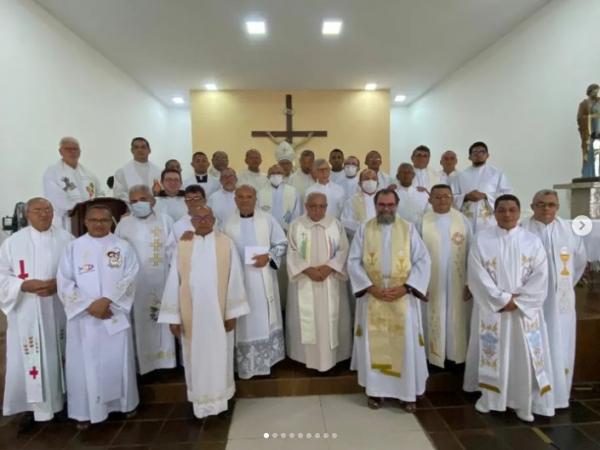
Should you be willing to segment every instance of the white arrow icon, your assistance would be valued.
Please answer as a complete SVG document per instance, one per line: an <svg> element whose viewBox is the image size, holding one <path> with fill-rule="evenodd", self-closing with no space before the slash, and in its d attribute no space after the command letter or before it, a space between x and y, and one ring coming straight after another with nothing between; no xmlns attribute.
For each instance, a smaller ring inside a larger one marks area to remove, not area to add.
<svg viewBox="0 0 600 450"><path fill-rule="evenodd" d="M593 225L592 220L588 217L584 215L581 215L574 218L571 225L573 232L579 236L585 236L589 234L592 230Z"/></svg>

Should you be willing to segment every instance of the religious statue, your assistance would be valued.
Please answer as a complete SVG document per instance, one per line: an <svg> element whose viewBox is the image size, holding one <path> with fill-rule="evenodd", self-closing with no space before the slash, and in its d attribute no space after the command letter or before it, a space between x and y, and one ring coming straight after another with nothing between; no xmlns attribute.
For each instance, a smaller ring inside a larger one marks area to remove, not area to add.
<svg viewBox="0 0 600 450"><path fill-rule="evenodd" d="M582 101L579 105L577 115L577 122L581 140L582 157L583 157L582 177L597 177L600 175L595 166L595 153L600 147L600 99L598 95L600 90L599 84L590 84L586 90L587 98Z"/></svg>
<svg viewBox="0 0 600 450"><path fill-rule="evenodd" d="M291 144L284 138L280 140L274 137L271 133L267 131L266 134L271 141L277 145L275 152L275 156L277 161L282 159L286 159L295 164L296 160L296 149L301 146L307 143L312 137L312 132L309 132L308 136L297 143Z"/></svg>

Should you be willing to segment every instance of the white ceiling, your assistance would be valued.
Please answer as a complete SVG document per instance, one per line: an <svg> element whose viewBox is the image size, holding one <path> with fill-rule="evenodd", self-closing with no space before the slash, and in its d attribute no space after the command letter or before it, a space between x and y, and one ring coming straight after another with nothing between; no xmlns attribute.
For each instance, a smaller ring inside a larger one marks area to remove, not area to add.
<svg viewBox="0 0 600 450"><path fill-rule="evenodd" d="M544 0L213 0L36 0L41 6L169 106L172 95L186 96L189 89L202 89L206 82L216 82L220 89L360 89L371 80L394 94L405 93L410 103L550 1ZM245 33L244 20L250 17L259 17L267 20L268 36L253 39ZM321 23L324 18L338 18L344 21L340 37L321 36Z"/></svg>

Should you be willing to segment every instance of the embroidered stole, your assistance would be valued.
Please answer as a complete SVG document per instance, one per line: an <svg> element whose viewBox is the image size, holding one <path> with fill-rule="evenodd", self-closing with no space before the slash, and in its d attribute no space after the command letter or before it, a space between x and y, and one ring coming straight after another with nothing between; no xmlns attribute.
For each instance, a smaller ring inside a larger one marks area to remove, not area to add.
<svg viewBox="0 0 600 450"><path fill-rule="evenodd" d="M366 219L366 209L364 201L365 201L364 197L362 193L358 193L353 196L351 201L352 205L352 210L354 214L355 219L359 224L364 222Z"/></svg>
<svg viewBox="0 0 600 450"><path fill-rule="evenodd" d="M322 301L326 299L315 299L313 288L314 281L302 274L298 281L298 296L301 336L301 344L317 344L315 309L315 301ZM339 344L338 330L340 293L339 282L331 273L325 281L328 295L328 316L330 349L336 348ZM301 220L296 223L296 241L300 243L298 250L302 258L310 267L311 263L312 230L320 225L306 229ZM327 247L328 259L332 259L336 253L339 245L340 235L336 222L332 220L329 226L324 229L327 241ZM316 264L322 264L327 261L323 261Z"/></svg>
<svg viewBox="0 0 600 450"><path fill-rule="evenodd" d="M446 306L446 299L441 298L441 292L439 267L441 259L440 248L440 236L436 223L436 213L424 214L422 228L423 239L431 257L431 275L429 287L429 301L427 305L428 343L428 358L431 363L443 368L446 355L446 323L453 327L454 345L449 351L448 357L459 363L465 362L467 346L467 304L463 299L466 274L466 232L462 214L457 211L450 209L450 259L446 268L451 271L449 292L446 293L449 302L453 302L453 314L450 321L446 320L442 322L442 317L446 318L447 311L442 311ZM447 283L444 277L441 282Z"/></svg>
<svg viewBox="0 0 600 450"><path fill-rule="evenodd" d="M368 309L367 320L369 347L372 369L376 369L387 375L401 377L403 369L403 358L404 354L406 318L409 296L405 296L393 302L387 302L379 300L367 293ZM409 225L405 221L397 219L393 223L391 233L391 276L388 285L381 272L382 265L381 252L384 237L375 217L367 222L364 230L363 266L370 279L376 287L404 285L411 270L410 251L410 240Z"/></svg>
<svg viewBox="0 0 600 450"><path fill-rule="evenodd" d="M294 209L296 201L296 190L290 186L282 184L283 193L282 191L283 208L282 209L284 222L289 226L292 217L292 212ZM263 189L258 192L258 202L260 205L261 210L272 213L273 205L273 198L275 194L269 183L268 189Z"/></svg>
<svg viewBox="0 0 600 450"><path fill-rule="evenodd" d="M190 287L191 265L192 256L194 245L194 240L190 241L186 241L180 240L178 244L178 271L180 275L180 287L179 291L180 301L180 312L182 320L184 339L184 344L189 352L189 347L192 341L193 321L193 301ZM224 321L225 315L227 290L229 281L231 259L231 241L224 235L218 231L214 231L215 239L215 248L217 268L217 292L221 315Z"/></svg>
<svg viewBox="0 0 600 450"><path fill-rule="evenodd" d="M273 286L273 271L269 264L260 269L268 307L268 318L270 327L278 321L277 308L275 301ZM271 229L268 215L259 210L255 210L253 218L254 228L256 235L256 243L260 246L271 248L270 235ZM241 227L241 222L239 212L237 209L234 214L230 217L225 225L225 230L226 234L236 241L240 239Z"/></svg>

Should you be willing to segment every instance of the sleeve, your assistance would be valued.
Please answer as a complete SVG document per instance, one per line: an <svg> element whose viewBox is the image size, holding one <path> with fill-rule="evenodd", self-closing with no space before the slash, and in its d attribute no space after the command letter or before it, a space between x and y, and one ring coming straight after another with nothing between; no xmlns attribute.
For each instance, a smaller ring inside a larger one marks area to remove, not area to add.
<svg viewBox="0 0 600 450"><path fill-rule="evenodd" d="M281 258L285 256L286 251L288 242L286 238L285 233L277 221L271 216L269 216L271 230L270 237L270 242L271 246L269 250L269 256L270 260L274 263L277 269L281 264Z"/></svg>
<svg viewBox="0 0 600 450"><path fill-rule="evenodd" d="M180 308L179 301L179 294L180 280L177 263L178 253L177 248L175 245L170 262L170 266L161 301L161 306L157 322L159 323L176 324L181 324Z"/></svg>
<svg viewBox="0 0 600 450"><path fill-rule="evenodd" d="M243 270L240 257L240 256L233 242L231 242L230 249L230 270L225 311L225 320L229 320L235 318L243 316L250 313L250 308L246 297Z"/></svg>
<svg viewBox="0 0 600 450"><path fill-rule="evenodd" d="M342 210L341 217L341 222L345 229L349 237L352 237L360 225L358 221L354 217L353 204L352 202L353 196L350 196L344 203Z"/></svg>
<svg viewBox="0 0 600 450"><path fill-rule="evenodd" d="M298 244L296 241L296 222L292 222L288 231L288 246L286 258L289 281L297 281L304 270L311 266L300 256L298 249Z"/></svg>
<svg viewBox="0 0 600 450"><path fill-rule="evenodd" d="M52 204L56 215L63 215L75 206L76 202L70 200L58 183L52 166L45 171L43 178L43 187L44 195Z"/></svg>
<svg viewBox="0 0 600 450"><path fill-rule="evenodd" d="M575 235L574 238L573 263L574 273L573 280L574 286L580 280L587 266L587 253L584 241L581 237Z"/></svg>
<svg viewBox="0 0 600 450"><path fill-rule="evenodd" d="M92 175L93 181L95 184L96 188L95 197L103 197L105 196L104 185L100 181L95 175Z"/></svg>
<svg viewBox="0 0 600 450"><path fill-rule="evenodd" d="M351 243L348 256L347 269L352 288L353 293L359 293L364 291L368 288L373 285L362 264L363 243L365 223L360 225Z"/></svg>
<svg viewBox="0 0 600 450"><path fill-rule="evenodd" d="M118 169L115 174L114 177L113 193L115 198L118 198L124 201L128 201L127 183L126 182L124 173L122 169Z"/></svg>
<svg viewBox="0 0 600 450"><path fill-rule="evenodd" d="M296 191L296 200L294 208L291 216L290 223L294 220L299 217L303 214L303 207L302 200L297 190Z"/></svg>
<svg viewBox="0 0 600 450"><path fill-rule="evenodd" d="M411 269L406 284L407 284L424 295L427 291L430 279L431 263L430 257L426 246L413 225L410 225L410 247Z"/></svg>
<svg viewBox="0 0 600 450"><path fill-rule="evenodd" d="M452 189L454 200L454 204L456 208L460 211L463 205L466 192L462 192L460 180L461 176L458 172L453 178L448 180Z"/></svg>
<svg viewBox="0 0 600 450"><path fill-rule="evenodd" d="M508 194L512 192L512 190L505 174L499 171L498 177L498 181L495 192L486 192L487 199L485 200L488 202L490 209L494 210L493 209L494 203L496 198L497 198L501 195Z"/></svg>
<svg viewBox="0 0 600 450"><path fill-rule="evenodd" d="M334 276L345 281L348 277L345 268L349 250L349 244L348 239L341 224L342 223L337 222L340 238L336 251L332 258L327 261L326 265L335 270Z"/></svg>
<svg viewBox="0 0 600 450"><path fill-rule="evenodd" d="M90 304L96 299L89 296L78 286L73 268L74 268L73 253L74 243L70 243L66 248L60 260L57 276L57 289L58 295L63 304L67 320L69 320L86 311Z"/></svg>
<svg viewBox="0 0 600 450"><path fill-rule="evenodd" d="M102 292L103 296L111 300L114 306L129 313L132 307L135 295L135 285L139 268L138 258L132 247L124 241L125 245L123 245L125 254L123 271L121 279L115 284L111 284L105 283L102 287Z"/></svg>
<svg viewBox="0 0 600 450"><path fill-rule="evenodd" d="M4 242L0 248L0 309L7 315L17 307L24 294L21 290L21 286L24 280L22 280L15 275L11 262L12 258L10 247L11 241L9 240Z"/></svg>
<svg viewBox="0 0 600 450"><path fill-rule="evenodd" d="M497 286L495 282L484 266L476 237L471 247L468 258L467 273L468 286L476 302L482 307L493 312L497 312L503 308L510 300L513 294L500 290Z"/></svg>
<svg viewBox="0 0 600 450"><path fill-rule="evenodd" d="M522 312L527 316L535 314L536 310L542 307L547 296L548 286L548 271L547 254L540 239L536 237L534 260L532 264L532 270L524 277L523 284L516 289L514 294L516 294L515 303Z"/></svg>

